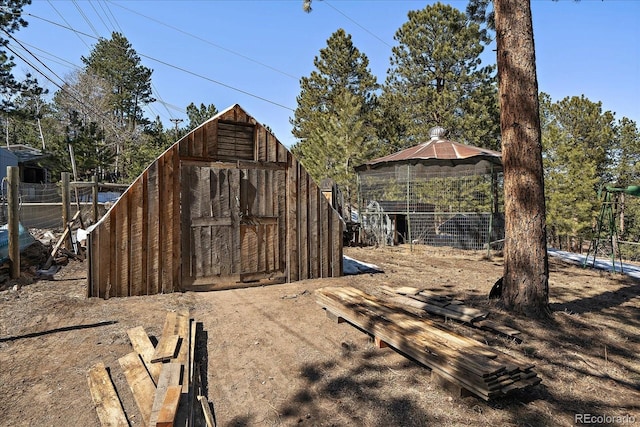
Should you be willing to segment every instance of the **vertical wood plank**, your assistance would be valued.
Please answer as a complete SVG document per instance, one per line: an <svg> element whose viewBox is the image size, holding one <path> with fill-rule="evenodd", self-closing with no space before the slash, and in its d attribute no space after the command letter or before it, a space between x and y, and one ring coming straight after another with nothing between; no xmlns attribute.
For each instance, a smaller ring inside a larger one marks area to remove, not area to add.
<svg viewBox="0 0 640 427"><path fill-rule="evenodd" d="M241 175L239 169L230 169L229 177L230 213L232 221L232 226L229 231L230 234L229 239L230 251L229 249L230 259L230 274L236 274L240 273L240 240L240 196L240 185Z"/></svg>
<svg viewBox="0 0 640 427"><path fill-rule="evenodd" d="M143 218L142 193L142 180L138 179L132 185L129 190L129 211L128 209L130 242L129 255L129 296L140 296L145 294L146 283L143 283L143 274L142 274L144 254L144 247L142 239Z"/></svg>
<svg viewBox="0 0 640 427"><path fill-rule="evenodd" d="M200 185L201 189L200 198L200 215L204 217L212 217L211 192L211 185L210 168L202 167L200 177L201 182ZM211 226L203 226L201 229L201 253L203 273L204 276L210 276L212 271L211 264L211 250L212 252L211 242L212 238L211 233Z"/></svg>
<svg viewBox="0 0 640 427"><path fill-rule="evenodd" d="M320 190L312 180L309 185L309 212L308 216L309 242L309 278L316 278L320 277L320 270L319 253L320 239L319 228L320 224L318 218L319 203L325 202L320 199Z"/></svg>
<svg viewBox="0 0 640 427"><path fill-rule="evenodd" d="M273 189L275 196L274 201L276 204L276 210L278 218L278 233L277 237L278 241L277 260L278 267L276 268L280 271L285 271L286 267L288 250L287 246L288 242L287 228L288 224L287 203L287 171L280 170L275 172L276 174L276 178L274 182L275 187Z"/></svg>
<svg viewBox="0 0 640 427"><path fill-rule="evenodd" d="M204 132L204 127L200 126L193 131L193 151L192 155L196 157L202 157L204 149L204 141L205 137Z"/></svg>
<svg viewBox="0 0 640 427"><path fill-rule="evenodd" d="M215 158L217 154L217 140L218 120L214 120L216 121L211 121L206 123L207 129L207 149L206 154L210 157Z"/></svg>
<svg viewBox="0 0 640 427"><path fill-rule="evenodd" d="M196 166L191 166L190 179L190 186L187 191L189 192L190 214L192 220L201 217L201 201L203 190L201 175L203 168ZM192 273L195 278L203 277L203 262L201 226L194 226L192 223L191 228L192 247Z"/></svg>
<svg viewBox="0 0 640 427"><path fill-rule="evenodd" d="M335 210L331 209L330 211L332 218L332 228L333 232L332 237L332 277L338 277L342 276L343 267L342 254L342 235L343 233L342 222L339 215Z"/></svg>
<svg viewBox="0 0 640 427"><path fill-rule="evenodd" d="M287 206L287 224L286 228L288 236L287 241L287 251L288 277L287 281L291 282L299 280L299 265L298 258L299 254L298 231L299 227L298 216L298 161L289 153L287 165L287 196L286 200Z"/></svg>
<svg viewBox="0 0 640 427"><path fill-rule="evenodd" d="M161 226L161 234L164 240L161 248L162 254L162 293L168 293L173 292L173 240L173 190L172 186L173 182L173 150L168 150L164 155L164 164L161 172L163 177L161 191L163 212Z"/></svg>
<svg viewBox="0 0 640 427"><path fill-rule="evenodd" d="M129 236L129 222L128 209L130 197L130 191L126 191L119 199L115 208L116 214L116 244L118 249L116 253L116 265L117 279L114 296L129 296L129 261L130 257Z"/></svg>
<svg viewBox="0 0 640 427"><path fill-rule="evenodd" d="M159 284L160 282L159 270L160 260L160 243L159 215L160 211L159 198L158 163L156 160L148 169L147 182L147 216L147 236L146 240L147 250L147 295L153 295L158 294L160 290Z"/></svg>
<svg viewBox="0 0 640 427"><path fill-rule="evenodd" d="M118 271L117 268L117 254L118 246L116 238L117 232L117 216L115 211L110 211L111 213L105 222L105 225L109 231L108 232L108 239L103 235L100 240L101 251L107 259L100 261L108 263L102 267L101 276L105 275L108 279L106 286L106 291L105 298L109 298L111 296L117 296Z"/></svg>
<svg viewBox="0 0 640 427"><path fill-rule="evenodd" d="M172 151L173 175L172 196L173 200L172 207L173 211L172 242L172 285L174 291L180 291L181 265L180 261L181 257L181 187L180 160L178 151L175 147Z"/></svg>
<svg viewBox="0 0 640 427"><path fill-rule="evenodd" d="M321 252L320 256L321 268L321 277L325 278L330 276L330 247L329 243L330 239L329 234L329 222L330 224L329 214L330 208L328 203L324 201L320 204L321 208L320 212L321 216L320 220L321 224Z"/></svg>
<svg viewBox="0 0 640 427"><path fill-rule="evenodd" d="M309 278L309 262L308 213L308 194L309 178L308 174L304 169L300 163L299 166L299 210L298 214L299 220L299 247L299 265L300 275L299 279L302 280Z"/></svg>

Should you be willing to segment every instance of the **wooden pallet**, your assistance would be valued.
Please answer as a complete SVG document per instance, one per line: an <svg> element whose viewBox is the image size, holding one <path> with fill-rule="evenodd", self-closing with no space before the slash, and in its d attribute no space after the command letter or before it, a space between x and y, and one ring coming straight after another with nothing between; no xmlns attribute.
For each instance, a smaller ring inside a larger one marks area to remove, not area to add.
<svg viewBox="0 0 640 427"><path fill-rule="evenodd" d="M326 287L316 291L317 303L336 319L343 319L393 348L426 366L444 379L461 387L484 400L489 400L538 384L542 381L533 370L533 366L477 341L454 333L444 328L436 322L421 318L405 310L401 305L380 299L351 287Z"/></svg>

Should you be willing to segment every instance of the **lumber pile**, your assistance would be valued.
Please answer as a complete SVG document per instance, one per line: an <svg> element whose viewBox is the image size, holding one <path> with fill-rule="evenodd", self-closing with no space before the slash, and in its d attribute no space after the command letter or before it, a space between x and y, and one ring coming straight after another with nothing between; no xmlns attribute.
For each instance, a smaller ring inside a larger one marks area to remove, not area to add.
<svg viewBox="0 0 640 427"><path fill-rule="evenodd" d="M422 311L434 315L440 316L446 319L452 319L467 324L472 327L492 332L513 340L519 343L522 342L521 331L495 322L487 318L489 313L475 308L466 306L463 301L455 300L447 296L438 295L427 290L410 287L405 287L393 288L385 286L381 286L381 291L386 294L392 296L391 300L401 305L408 307L418 312Z"/></svg>
<svg viewBox="0 0 640 427"><path fill-rule="evenodd" d="M339 321L346 321L373 336L381 346L390 346L429 368L441 378L487 401L533 386L541 382L532 365L477 341L457 334L444 328L436 322L421 318L407 311L399 304L377 298L352 287L325 287L316 291L317 303L326 310L329 316Z"/></svg>
<svg viewBox="0 0 640 427"><path fill-rule="evenodd" d="M168 311L164 323L162 335L155 347L142 326L131 328L127 332L133 351L119 358L118 361L143 420L144 425L154 427L192 426L194 422L196 404L201 405L201 400L209 401L202 394L198 359L195 354L198 335L198 324L191 318L188 310ZM103 363L98 363L89 370L87 377L92 397L102 426L128 426L129 423L108 372Z"/></svg>

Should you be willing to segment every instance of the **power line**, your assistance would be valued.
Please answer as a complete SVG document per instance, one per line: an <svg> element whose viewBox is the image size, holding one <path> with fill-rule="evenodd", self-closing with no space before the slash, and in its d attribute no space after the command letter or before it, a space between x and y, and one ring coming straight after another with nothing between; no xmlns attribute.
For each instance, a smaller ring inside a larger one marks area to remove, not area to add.
<svg viewBox="0 0 640 427"><path fill-rule="evenodd" d="M156 58L137 52L140 57L143 57L166 66L202 79L254 98L258 99L271 104L291 111L296 111L292 108L255 94L205 76ZM72 28L33 14L27 13L27 15L54 25L74 32L87 37L98 38Z"/></svg>
<svg viewBox="0 0 640 427"><path fill-rule="evenodd" d="M104 0L119 7L144 18L152 21L171 29L208 44L226 52L230 53L237 56L271 70L279 73L298 81L298 77L261 62L242 54L219 45L193 34L187 32L181 29L162 22L116 3L111 2L108 0Z"/></svg>
<svg viewBox="0 0 640 427"><path fill-rule="evenodd" d="M384 44L388 47L392 48L393 47L381 38L363 26L353 19L348 16L343 12L335 7L330 3L326 0L322 2L327 5L335 11L359 27L378 40Z"/></svg>

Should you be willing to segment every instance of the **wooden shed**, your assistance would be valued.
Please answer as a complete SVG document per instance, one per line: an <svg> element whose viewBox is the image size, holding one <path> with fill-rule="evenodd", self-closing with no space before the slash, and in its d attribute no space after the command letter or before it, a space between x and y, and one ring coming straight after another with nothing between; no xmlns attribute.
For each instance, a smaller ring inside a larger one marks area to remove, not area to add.
<svg viewBox="0 0 640 427"><path fill-rule="evenodd" d="M276 137L237 104L218 114L182 138L163 153L137 178L88 235L88 293L90 297L137 296L188 290L222 289L342 275L342 220L301 165Z"/></svg>

